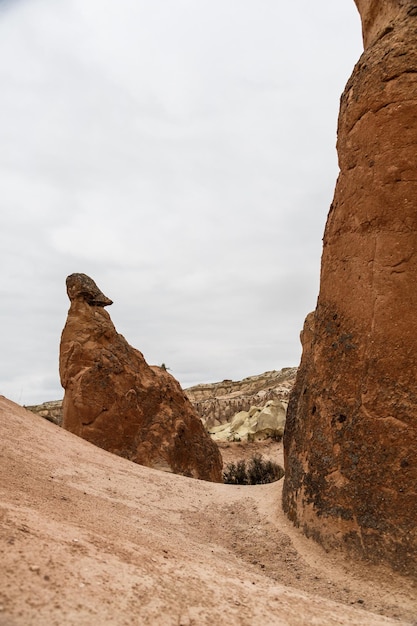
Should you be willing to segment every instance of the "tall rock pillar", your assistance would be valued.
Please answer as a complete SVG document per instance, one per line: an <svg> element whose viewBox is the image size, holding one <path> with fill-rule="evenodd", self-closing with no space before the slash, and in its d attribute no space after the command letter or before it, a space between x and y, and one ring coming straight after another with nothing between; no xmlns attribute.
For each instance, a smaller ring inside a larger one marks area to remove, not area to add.
<svg viewBox="0 0 417 626"><path fill-rule="evenodd" d="M417 2L405 0L355 0L361 16L365 49L342 95L338 129L338 149L340 172L325 230L320 289L316 311L308 316L302 336L303 354L296 383L290 401L284 438L286 471L282 505L290 519L326 547L343 547L373 561L387 563L404 574L417 578L417 173Z"/></svg>
<svg viewBox="0 0 417 626"><path fill-rule="evenodd" d="M205 430L201 420L175 378L168 373L165 367L148 366L141 352L128 344L125 338L117 332L105 307L113 303L104 295L90 277L82 273L74 273L67 277L67 291L71 304L61 338L60 349L60 370L61 384L65 390L62 423L63 428L110 452L146 466L212 482L222 482L222 459L218 448Z"/></svg>

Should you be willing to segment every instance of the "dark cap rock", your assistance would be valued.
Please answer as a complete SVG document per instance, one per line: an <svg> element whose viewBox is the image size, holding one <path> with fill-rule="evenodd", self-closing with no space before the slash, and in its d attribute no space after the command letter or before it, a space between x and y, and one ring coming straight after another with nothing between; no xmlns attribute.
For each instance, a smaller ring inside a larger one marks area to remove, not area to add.
<svg viewBox="0 0 417 626"><path fill-rule="evenodd" d="M104 307L112 304L114 302L103 294L94 281L90 277L83 273L73 273L67 277L66 282L68 296L71 301L76 300L84 300L91 306L95 306Z"/></svg>

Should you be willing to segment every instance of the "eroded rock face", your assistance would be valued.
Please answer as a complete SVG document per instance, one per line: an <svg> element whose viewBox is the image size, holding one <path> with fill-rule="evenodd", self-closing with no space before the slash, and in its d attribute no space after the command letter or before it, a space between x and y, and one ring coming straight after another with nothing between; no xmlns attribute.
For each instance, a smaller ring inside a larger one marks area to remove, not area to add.
<svg viewBox="0 0 417 626"><path fill-rule="evenodd" d="M374 561L384 561L407 575L417 577L417 469L417 335L415 327L417 304L417 68L417 2L357 0L363 23L365 51L355 68L342 96L338 132L339 176L325 231L320 290L316 311L307 318L303 336L303 356L289 404L284 438L286 465L283 505L289 517L308 534L327 546L342 546Z"/></svg>
<svg viewBox="0 0 417 626"><path fill-rule="evenodd" d="M259 375L248 377L240 381L225 380L217 383L203 384L188 388L185 392L197 411L207 429L211 430L213 428L230 422L237 413L243 411L249 411L252 406L262 407L271 401L288 403L289 393L295 381L297 367L288 367L281 370L268 371Z"/></svg>
<svg viewBox="0 0 417 626"><path fill-rule="evenodd" d="M216 441L244 441L251 442L272 439L280 440L283 436L285 424L287 403L280 401L269 400L264 406L260 407L253 406L247 411L241 411L236 414L230 422L209 429L210 436Z"/></svg>
<svg viewBox="0 0 417 626"><path fill-rule="evenodd" d="M215 443L211 441L195 411L176 380L163 368L149 366L140 352L129 345L122 335L118 334L104 306L112 303L85 274L74 274L67 278L67 290L71 304L61 339L60 354L60 369L61 383L65 390L62 427L100 447L140 464L214 482L222 482L222 465L221 456Z"/></svg>
<svg viewBox="0 0 417 626"><path fill-rule="evenodd" d="M399 17L406 15L413 15L417 11L417 7L416 3L410 0L354 0L361 16L364 47L367 48L374 43L377 39L382 37L389 33L393 29L395 20Z"/></svg>

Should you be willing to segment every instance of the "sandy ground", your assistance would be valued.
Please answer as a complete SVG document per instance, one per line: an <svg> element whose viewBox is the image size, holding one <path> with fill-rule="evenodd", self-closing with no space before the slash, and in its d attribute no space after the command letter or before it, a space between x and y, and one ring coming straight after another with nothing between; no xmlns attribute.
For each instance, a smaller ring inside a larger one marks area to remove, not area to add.
<svg viewBox="0 0 417 626"><path fill-rule="evenodd" d="M320 547L303 537L286 519L280 508L281 482L259 486L234 486L208 483L148 469L102 451L0 396L0 626L60 625L147 625L166 626L217 625L238 626L299 625L350 625L417 624L417 586L384 569L346 561L338 554L326 554ZM226 454L238 456L235 447Z"/></svg>

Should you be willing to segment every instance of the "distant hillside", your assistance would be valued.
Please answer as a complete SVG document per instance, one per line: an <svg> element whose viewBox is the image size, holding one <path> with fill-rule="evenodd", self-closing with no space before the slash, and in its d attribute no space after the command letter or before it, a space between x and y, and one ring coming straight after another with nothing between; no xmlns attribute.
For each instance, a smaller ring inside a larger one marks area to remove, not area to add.
<svg viewBox="0 0 417 626"><path fill-rule="evenodd" d="M253 406L263 407L270 400L279 400L287 402L291 388L294 384L297 371L296 367L282 369L278 371L272 370L259 375L248 377L240 381L225 380L221 382L209 384L202 384L186 389L185 392L195 407L207 428L219 425L231 420L234 415L241 411L247 411Z"/></svg>

